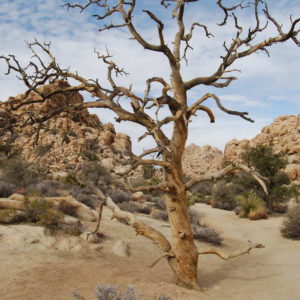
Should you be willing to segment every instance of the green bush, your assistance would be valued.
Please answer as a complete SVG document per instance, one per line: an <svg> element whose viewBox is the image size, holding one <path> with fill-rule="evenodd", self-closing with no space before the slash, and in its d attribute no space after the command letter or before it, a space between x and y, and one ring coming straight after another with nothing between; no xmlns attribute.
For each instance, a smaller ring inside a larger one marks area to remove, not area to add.
<svg viewBox="0 0 300 300"><path fill-rule="evenodd" d="M284 237L297 240L300 240L300 205L299 203L296 207L292 208L288 211L286 220L283 223L283 227L281 228L281 232Z"/></svg>
<svg viewBox="0 0 300 300"><path fill-rule="evenodd" d="M254 191L250 191L250 192L246 194L243 196L240 195L236 197L236 199L239 204L241 208L240 213L239 211L239 216L244 217L250 217L248 218L254 220L256 219L267 218L267 214L265 209L263 200L259 197L257 195Z"/></svg>
<svg viewBox="0 0 300 300"><path fill-rule="evenodd" d="M52 203L46 200L43 196L37 195L32 195L30 201L29 201L27 197L25 198L24 209L25 217L28 222L32 222L44 226L52 232L54 232L58 227L59 222L63 214L54 209Z"/></svg>
<svg viewBox="0 0 300 300"><path fill-rule="evenodd" d="M286 203L289 198L295 194L295 189L288 186L290 184L290 180L287 175L287 174L282 171L286 166L287 162L285 158L283 153L275 153L274 149L270 146L263 145L259 144L246 150L242 157L245 162L266 178L265 183L267 187L268 191L268 196L263 193L261 188L255 190L263 199L266 203L269 212L275 211L278 206L280 211L284 210L282 205L278 203Z"/></svg>
<svg viewBox="0 0 300 300"><path fill-rule="evenodd" d="M5 224L16 224L21 222L25 220L25 216L23 212L18 211L14 209L0 209L0 223Z"/></svg>

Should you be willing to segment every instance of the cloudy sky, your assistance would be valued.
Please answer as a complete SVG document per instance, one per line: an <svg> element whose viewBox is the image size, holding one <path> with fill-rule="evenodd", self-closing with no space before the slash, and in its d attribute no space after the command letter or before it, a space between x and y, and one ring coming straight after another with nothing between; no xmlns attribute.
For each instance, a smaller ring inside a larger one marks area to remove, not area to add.
<svg viewBox="0 0 300 300"><path fill-rule="evenodd" d="M130 74L124 78L118 78L119 82L128 86L133 83L133 91L140 95L144 93L146 79L153 76L161 76L168 80L170 70L165 58L159 54L146 51L134 41L129 39L127 31L123 29L111 31L98 32L99 24L90 16L97 11L91 10L81 15L78 10L71 10L61 7L65 0L0 0L0 54L15 54L24 65L32 57L26 46L26 42L31 42L36 38L42 42L51 42L51 49L60 65L89 78L98 79L104 84L106 79L106 70L94 53L94 47L101 52L107 47L117 63ZM274 45L270 50L270 58L263 53L255 54L236 63L233 67L243 72L235 74L240 79L233 82L230 87L222 89L199 87L189 92L189 104L208 92L215 93L222 101L223 105L229 109L248 111L251 118L255 120L254 125L238 117L226 115L218 110L211 100L211 108L215 111L216 122L212 125L205 113L199 114L190 125L188 144L193 143L200 145L210 144L223 150L225 143L234 138L251 138L258 134L263 126L270 124L278 116L284 114L300 114L300 63L299 48L292 41L279 45ZM230 41L233 35L231 22L223 29L215 24L222 20L223 14L215 5L216 0L203 0L188 5L185 18L187 25L195 21L207 24L209 31L214 34L214 38L207 39L200 29L196 29L191 44L195 50L188 52L189 65L183 64L182 70L184 81L197 76L206 76L214 72L220 63L220 55L224 55L223 40ZM278 19L284 30L288 28L290 14L295 18L300 16L300 8L298 0L271 0L269 5L270 13ZM0 62L0 100L5 101L9 96L21 93L26 89L14 75L4 76L5 64ZM170 11L159 6L160 0L139 0L137 9L142 8L142 4L155 10L161 18L167 18L165 29L167 43L170 47L177 26L170 17ZM115 124L117 131L129 134L133 141L135 153L151 145L151 139L146 139L139 144L135 142L138 136L144 133L143 129L129 123ZM157 42L156 27L139 9L134 20L140 31L150 42ZM95 110L102 122L114 122L114 114L103 110ZM240 23L246 26L253 20L249 11L241 11ZM271 26L257 41L276 34L275 29ZM231 4L238 2L229 0L223 2ZM165 128L166 132L170 132L170 128ZM84 95L87 100L90 96Z"/></svg>

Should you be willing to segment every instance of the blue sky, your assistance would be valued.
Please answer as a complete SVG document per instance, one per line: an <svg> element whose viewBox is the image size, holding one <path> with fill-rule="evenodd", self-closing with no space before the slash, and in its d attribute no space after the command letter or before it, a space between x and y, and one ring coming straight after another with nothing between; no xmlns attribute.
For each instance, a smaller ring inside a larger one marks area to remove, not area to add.
<svg viewBox="0 0 300 300"><path fill-rule="evenodd" d="M77 10L67 10L61 6L65 1L55 0L0 0L0 54L14 53L24 65L32 56L27 49L25 41L31 42L36 38L43 43L51 41L52 50L61 66L68 67L89 78L98 78L104 85L106 81L106 69L96 58L93 49L103 51L107 47L117 63L131 75L119 79L121 84L133 84L133 90L140 95L144 93L146 79L153 76L163 76L167 81L169 77L169 67L164 57L157 53L146 52L134 41L128 39L127 31L123 29L98 33L96 20L91 18L91 14L97 12L92 10L82 14ZM210 144L223 150L225 143L234 138L251 138L260 132L263 126L270 124L277 116L284 114L300 114L300 95L299 72L300 68L299 49L294 43L288 42L281 45L276 45L270 48L270 59L264 53L255 54L236 63L233 67L241 69L242 73L237 73L238 80L233 82L230 87L221 89L202 87L192 90L189 94L189 104L208 92L212 92L219 96L226 108L250 112L248 113L256 122L251 124L237 117L227 115L217 110L212 101L210 107L215 111L216 123L211 124L205 114L199 114L190 125L188 144L193 143L200 145ZM214 0L203 0L188 5L185 19L188 25L193 21L207 24L210 32L216 37L208 40L200 29L196 29L191 44L195 50L188 53L189 63L187 67L183 64L182 71L185 80L198 76L204 76L213 73L220 62L220 55L224 54L222 44L224 39L228 41L232 38L232 25L222 28L215 24L223 18L223 12L216 8ZM300 8L298 0L269 1L270 12L287 28L290 14L294 17L300 16ZM0 100L5 101L9 96L21 93L26 89L14 76L4 76L5 65L0 62L0 83L1 91ZM139 152L144 148L151 146L151 139L146 139L140 144L136 144L137 137L143 133L143 129L130 123L115 124L118 131L128 133L133 141L135 152ZM143 35L153 42L157 41L156 26L140 10L134 20ZM170 15L170 11L163 9L159 4L160 0L138 0L138 4L152 8L163 18ZM165 28L167 42L170 46L177 26L170 18ZM113 113L101 110L94 111L103 122L114 122ZM243 10L240 22L246 25L251 21L251 15ZM272 35L277 34L271 25L266 34ZM231 0L224 3L235 3ZM168 126L165 131L170 132Z"/></svg>

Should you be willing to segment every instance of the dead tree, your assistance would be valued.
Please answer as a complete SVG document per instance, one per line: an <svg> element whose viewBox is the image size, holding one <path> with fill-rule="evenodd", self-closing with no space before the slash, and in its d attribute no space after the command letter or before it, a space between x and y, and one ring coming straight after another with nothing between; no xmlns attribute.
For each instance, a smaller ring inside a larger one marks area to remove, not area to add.
<svg viewBox="0 0 300 300"><path fill-rule="evenodd" d="M226 7L222 0L218 0L216 5L224 14L221 20L216 20L219 26L232 26L235 32L230 44L223 43L224 52L219 65L210 76L200 76L186 80L181 73L181 65L186 58L190 43L196 28L200 28L209 39L213 37L206 25L196 21L187 29L184 20L185 6L198 5L197 0L160 0L156 2L166 14L170 9L170 16L177 23L177 31L171 45L165 44L165 22L151 10L147 10L145 4L143 11L157 27L158 43L153 45L143 37L135 24L134 16L137 9L135 0L120 0L116 1L98 0L86 0L79 3L75 1L65 4L68 9L78 8L82 13L92 7L94 15L100 24L100 31L118 28L127 28L131 39L148 51L158 52L170 65L170 80L159 76L150 78L146 82L145 95L135 94L133 86L127 87L118 85L115 75L125 74L124 70L115 64L108 52L105 54L95 53L107 66L107 77L110 87L103 87L97 79L87 79L60 66L51 52L50 45L36 41L28 45L33 54L33 58L28 65L23 67L14 55L1 56L0 59L6 61L8 68L7 74L15 71L28 88L22 100L10 98L7 104L14 110L33 102L42 102L56 93L67 93L77 91L87 91L94 97L95 101L66 106L47 114L23 119L26 124L40 123L65 110L79 110L85 108L106 108L117 114L116 122L129 121L143 126L146 131L138 140L151 136L157 144L155 148L147 150L142 154L134 157L133 168L139 165L153 165L163 168L165 182L155 187L164 193L172 237L170 242L160 233L134 220L130 221L137 232L157 242L168 261L180 285L191 288L198 288L197 275L198 252L195 245L186 205L186 192L196 181L184 183L181 160L188 135L188 128L191 117L202 111L207 114L211 122L215 121L214 112L204 104L211 99L215 101L219 109L228 114L235 115L253 123L246 113L230 110L224 107L217 95L209 93L204 95L192 104L188 105L187 92L198 86L210 86L218 88L225 88L238 78L230 74L238 70L232 68L235 62L256 52L261 51L268 53L268 47L291 40L299 46L297 25L300 19L290 19L290 27L286 32L271 14L264 0L255 0L250 3L241 2L231 7ZM72 79L73 86L63 87L49 93L41 92L40 86L53 81ZM254 14L254 24L249 28L244 28L239 24L238 11L247 9ZM151 98L151 88L154 82L161 85L161 96ZM278 33L265 39L264 30L273 25ZM158 118L161 107L169 108L170 115L162 119ZM30 92L36 92L41 98L30 102L25 100ZM131 103L132 110L126 109L119 104L122 97ZM173 127L172 135L168 137L164 131L164 126L171 123ZM117 214L121 214L108 199L106 204ZM45 55L50 59L47 63L42 59ZM147 158L149 154L157 154L155 158ZM153 187L144 187L139 190L153 189ZM150 111L155 112L155 117L151 117ZM217 253L209 250L201 253Z"/></svg>

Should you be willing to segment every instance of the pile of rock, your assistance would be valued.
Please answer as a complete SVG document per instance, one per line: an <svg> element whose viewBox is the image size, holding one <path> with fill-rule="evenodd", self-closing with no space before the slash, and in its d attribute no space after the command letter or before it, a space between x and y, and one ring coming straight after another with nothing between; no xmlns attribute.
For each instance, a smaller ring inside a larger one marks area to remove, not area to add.
<svg viewBox="0 0 300 300"><path fill-rule="evenodd" d="M198 146L194 144L190 144L185 150L182 161L184 174L187 176L192 177L209 172L215 171L221 169L223 166L223 153L219 149L206 145L202 147Z"/></svg>
<svg viewBox="0 0 300 300"><path fill-rule="evenodd" d="M83 163L85 159L89 159L102 161L111 168L119 163L123 158L123 166L131 152L131 141L128 135L121 133L116 133L113 124L101 124L97 115L89 113L87 109L75 110L65 111L40 124L15 127L4 130L4 135L1 136L0 140L2 144L13 144L14 147L19 149L26 160L30 162L34 161L48 167L51 172L64 171L70 167L74 168ZM65 95L61 94L54 94L44 102L40 103L35 103L23 106L16 110L12 110L10 106L4 102L1 106L0 111L0 126L2 130L15 119L37 118L48 114L67 105L81 104L84 100L81 94L77 92L71 92ZM50 93L59 88L65 88L70 85L64 81L57 81L53 83L42 87L39 90L44 93ZM24 100L24 95L15 96L14 105L20 104L23 102L39 101L40 96L32 91Z"/></svg>
<svg viewBox="0 0 300 300"><path fill-rule="evenodd" d="M297 116L293 115L285 116L280 116L274 120L272 124L263 128L260 134L250 140L245 139L240 141L236 139L232 140L226 144L224 154L224 161L241 161L241 155L248 147L252 147L259 143L261 144L272 145L276 152L282 151L286 155L288 163L286 171L291 180L300 180L300 114Z"/></svg>

